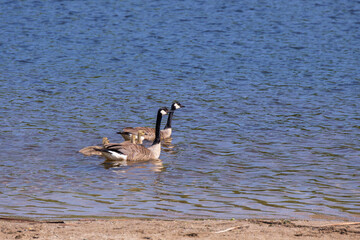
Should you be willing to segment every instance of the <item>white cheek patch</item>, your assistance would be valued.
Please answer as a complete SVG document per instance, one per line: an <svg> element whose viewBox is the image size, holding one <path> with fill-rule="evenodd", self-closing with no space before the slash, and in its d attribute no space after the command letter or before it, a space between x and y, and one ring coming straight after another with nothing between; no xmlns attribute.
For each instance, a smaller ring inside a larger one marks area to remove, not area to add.
<svg viewBox="0 0 360 240"><path fill-rule="evenodd" d="M166 111L162 110L160 111L162 115L166 115L167 114Z"/></svg>
<svg viewBox="0 0 360 240"><path fill-rule="evenodd" d="M176 109L179 109L180 107L176 102L174 105Z"/></svg>

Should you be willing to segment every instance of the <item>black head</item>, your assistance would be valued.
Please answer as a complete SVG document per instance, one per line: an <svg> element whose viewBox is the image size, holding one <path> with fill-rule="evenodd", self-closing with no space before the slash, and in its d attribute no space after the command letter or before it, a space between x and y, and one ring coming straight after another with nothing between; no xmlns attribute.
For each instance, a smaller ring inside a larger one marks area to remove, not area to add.
<svg viewBox="0 0 360 240"><path fill-rule="evenodd" d="M186 107L185 106L180 104L179 102L175 101L171 106L171 110L175 110L178 109Z"/></svg>
<svg viewBox="0 0 360 240"><path fill-rule="evenodd" d="M161 107L160 109L159 107L158 113L162 115L165 115L169 113L169 111L167 107Z"/></svg>

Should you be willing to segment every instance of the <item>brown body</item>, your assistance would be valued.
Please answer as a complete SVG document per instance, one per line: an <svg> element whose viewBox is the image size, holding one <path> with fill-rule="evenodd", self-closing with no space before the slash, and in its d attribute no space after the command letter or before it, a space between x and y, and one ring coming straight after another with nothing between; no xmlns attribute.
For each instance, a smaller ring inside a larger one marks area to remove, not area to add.
<svg viewBox="0 0 360 240"><path fill-rule="evenodd" d="M100 156L102 155L101 152L100 152L94 149L100 149L104 146L109 143L109 141L107 137L104 137L102 140L102 142L103 146L90 146L83 148L80 150L78 151L81 153L85 155L85 156L89 156L96 155Z"/></svg>
<svg viewBox="0 0 360 240"><path fill-rule="evenodd" d="M159 158L161 149L161 145L159 144L151 146L147 148L142 145L135 144L127 141L120 143L111 143L103 147L107 150L105 151L101 151L102 155L109 161L117 161L121 160L132 161L137 161L154 160Z"/></svg>
<svg viewBox="0 0 360 240"><path fill-rule="evenodd" d="M93 155L102 156L102 152L100 151L99 150L106 146L107 146L110 144L108 138L106 137L104 137L102 141L102 146L89 146L81 149L81 150L78 151L86 156L91 156ZM135 135L128 141L127 141L123 143L141 144L143 143L144 135L145 135L143 131L139 130L137 134L137 136L135 139Z"/></svg>

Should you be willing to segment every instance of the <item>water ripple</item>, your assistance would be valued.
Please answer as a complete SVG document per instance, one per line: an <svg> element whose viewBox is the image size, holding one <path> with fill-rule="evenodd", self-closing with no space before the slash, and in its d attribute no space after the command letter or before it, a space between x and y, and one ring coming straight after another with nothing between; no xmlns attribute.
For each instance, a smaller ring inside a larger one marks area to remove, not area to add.
<svg viewBox="0 0 360 240"><path fill-rule="evenodd" d="M354 2L326 3L296 1L266 4L251 1L218 3L183 1L170 4L164 1L141 3L137 1L90 1L48 2L31 0L19 2L14 1L0 3L4 13L0 15L0 70L0 142L3 148L0 153L1 215L53 218L76 218L94 216L154 217L159 218L236 218L265 217L306 219L330 216L351 220L360 220L359 196L360 90L358 45L358 7ZM115 142L123 139L115 132L127 126L153 126L157 107L170 105L175 99L187 106L174 114L172 142L164 145L160 161L122 165L102 164L102 158L86 158L76 152L84 146L100 144L104 136Z"/></svg>

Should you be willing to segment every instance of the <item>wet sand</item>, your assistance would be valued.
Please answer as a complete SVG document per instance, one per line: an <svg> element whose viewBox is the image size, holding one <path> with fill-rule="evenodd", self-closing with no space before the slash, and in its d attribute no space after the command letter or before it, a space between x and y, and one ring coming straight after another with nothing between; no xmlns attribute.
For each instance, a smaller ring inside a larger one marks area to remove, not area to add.
<svg viewBox="0 0 360 240"><path fill-rule="evenodd" d="M154 240L163 239L215 239L213 240L237 239L330 239L328 240L360 239L360 222L318 221L288 220L262 220L258 219L244 220L176 220L132 219L110 219L102 220L96 219L61 221L39 221L19 219L4 218L0 218L0 239L44 239L48 240L59 239L93 240L106 239L112 239L116 240L123 239L150 239Z"/></svg>

